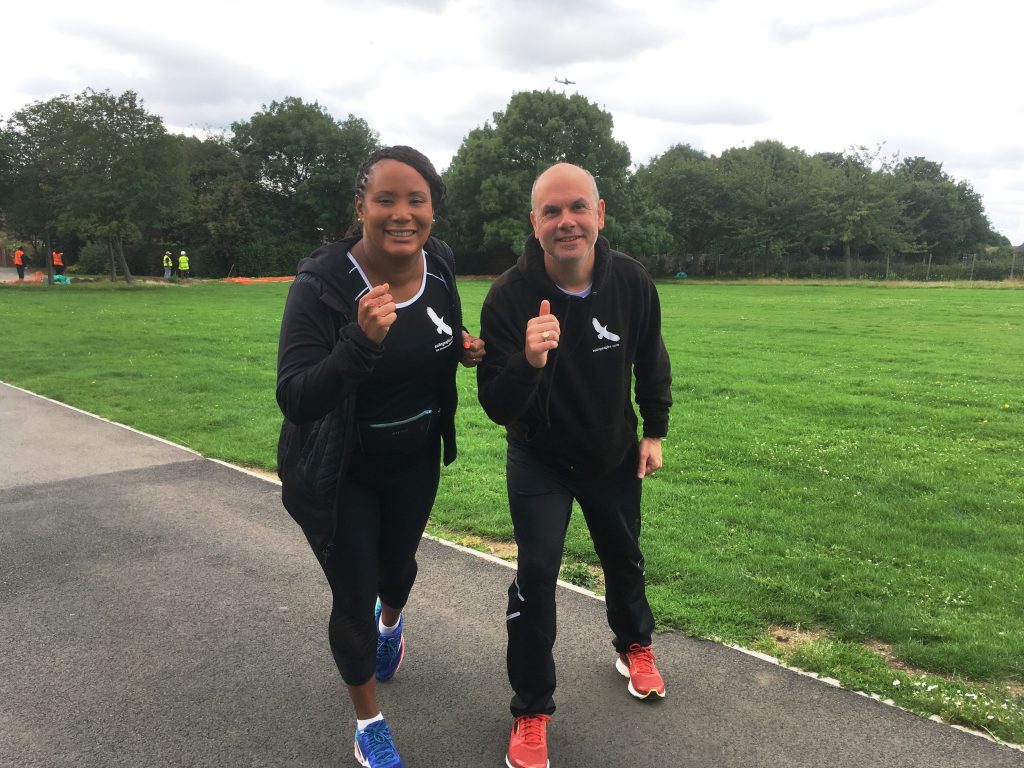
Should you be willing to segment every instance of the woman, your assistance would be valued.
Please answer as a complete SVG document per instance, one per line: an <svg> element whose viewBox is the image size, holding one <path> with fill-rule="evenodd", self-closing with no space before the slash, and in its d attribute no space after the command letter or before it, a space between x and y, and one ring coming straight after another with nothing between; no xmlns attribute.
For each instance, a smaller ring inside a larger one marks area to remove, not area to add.
<svg viewBox="0 0 1024 768"><path fill-rule="evenodd" d="M439 478L442 440L445 465L455 460L456 367L476 365L484 354L484 343L463 330L461 305L454 278L454 258L448 245L430 236L433 217L445 194L444 184L429 160L411 147L382 148L364 162L356 177L355 202L357 221L343 240L323 247L301 261L285 307L279 345L277 399L285 418L277 451L284 506L300 525L325 572L334 597L328 631L331 650L352 702L357 721L354 755L364 767L403 766L377 703L376 682L391 679L405 655L402 612L417 573L415 554L435 497Z"/></svg>

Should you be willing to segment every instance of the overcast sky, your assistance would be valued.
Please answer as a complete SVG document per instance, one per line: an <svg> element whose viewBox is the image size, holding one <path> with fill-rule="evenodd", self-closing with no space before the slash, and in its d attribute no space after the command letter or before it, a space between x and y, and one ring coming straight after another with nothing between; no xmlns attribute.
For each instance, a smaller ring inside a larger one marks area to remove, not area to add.
<svg viewBox="0 0 1024 768"><path fill-rule="evenodd" d="M5 43L0 66L0 118L38 100L85 89L135 90L173 132L225 129L287 95L318 102L340 121L350 114L365 119L384 143L416 145L444 171L467 133L505 108L513 92L544 89L581 94L613 115L615 137L629 146L634 163L642 164L680 142L713 154L768 138L812 153L883 144L885 155L924 156L981 194L992 225L1015 244L1024 242L1024 58L1024 5L1008 0L645 0L576 0L295 0L275 4L229 0L178 0L151 5L137 0L23 0L5 4L3 22ZM553 81L555 76L576 81L567 87Z"/></svg>

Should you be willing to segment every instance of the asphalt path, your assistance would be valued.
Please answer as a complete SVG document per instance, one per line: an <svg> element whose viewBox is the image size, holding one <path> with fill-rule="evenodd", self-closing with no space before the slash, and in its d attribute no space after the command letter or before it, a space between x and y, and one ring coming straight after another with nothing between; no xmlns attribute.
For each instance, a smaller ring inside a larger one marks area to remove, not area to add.
<svg viewBox="0 0 1024 768"><path fill-rule="evenodd" d="M281 507L278 485L169 444L0 383L0 766L20 768L154 766L352 766L352 713L325 641L329 599L325 581L300 532ZM1024 752L908 713L724 646L675 634L658 635L654 647L668 686L668 698L657 702L635 702L616 670L601 600L565 587L559 591L558 709L548 733L553 768L697 766L710 768L1024 766ZM420 575L406 611L407 656L395 680L380 687L380 702L409 768L502 766L510 720L504 662L504 600L513 573L507 565L425 538L419 550Z"/></svg>

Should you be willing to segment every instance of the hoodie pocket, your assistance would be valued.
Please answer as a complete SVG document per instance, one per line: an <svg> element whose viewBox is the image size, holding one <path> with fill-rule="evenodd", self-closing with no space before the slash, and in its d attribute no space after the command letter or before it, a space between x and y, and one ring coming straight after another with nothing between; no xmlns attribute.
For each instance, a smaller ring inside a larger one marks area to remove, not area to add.
<svg viewBox="0 0 1024 768"><path fill-rule="evenodd" d="M297 474L309 492L318 503L329 509L333 508L338 481L343 467L345 418L345 414L342 408L336 408L315 422L303 440L302 447L296 468Z"/></svg>

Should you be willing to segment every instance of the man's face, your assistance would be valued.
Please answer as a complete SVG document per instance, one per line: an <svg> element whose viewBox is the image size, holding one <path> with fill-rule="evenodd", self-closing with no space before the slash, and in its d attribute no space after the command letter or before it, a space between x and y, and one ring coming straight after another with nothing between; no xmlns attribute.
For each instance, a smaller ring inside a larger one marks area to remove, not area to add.
<svg viewBox="0 0 1024 768"><path fill-rule="evenodd" d="M534 233L547 255L560 264L585 261L591 258L599 232L604 226L605 202L596 198L596 191L592 179L578 167L562 163L549 169L538 178L533 195L533 209L529 217Z"/></svg>

